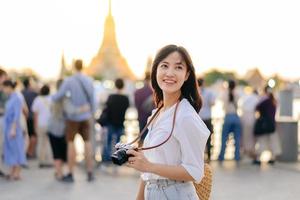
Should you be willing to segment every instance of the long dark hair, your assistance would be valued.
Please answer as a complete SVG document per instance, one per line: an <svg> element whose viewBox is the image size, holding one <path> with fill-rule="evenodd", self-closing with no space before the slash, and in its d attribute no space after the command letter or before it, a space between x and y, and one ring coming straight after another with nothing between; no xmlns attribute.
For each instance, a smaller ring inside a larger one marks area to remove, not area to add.
<svg viewBox="0 0 300 200"><path fill-rule="evenodd" d="M266 87L265 85L264 91L267 95L275 107L277 103L277 102L272 92L272 88L267 85Z"/></svg>
<svg viewBox="0 0 300 200"><path fill-rule="evenodd" d="M235 101L233 91L234 90L236 85L234 80L229 80L228 82L229 96L229 102L235 103Z"/></svg>
<svg viewBox="0 0 300 200"><path fill-rule="evenodd" d="M181 88L181 93L182 97L187 99L198 113L202 105L202 101L200 97L198 92L198 88L196 80L195 69L192 62L190 55L184 47L173 45L167 45L158 51L152 65L151 78L151 82L154 92L154 100L157 107L161 105L163 102L163 93L157 82L156 76L159 63L164 59L170 54L174 52L178 52L181 55L185 62L187 66L187 72L189 72L189 76L188 78L184 83Z"/></svg>

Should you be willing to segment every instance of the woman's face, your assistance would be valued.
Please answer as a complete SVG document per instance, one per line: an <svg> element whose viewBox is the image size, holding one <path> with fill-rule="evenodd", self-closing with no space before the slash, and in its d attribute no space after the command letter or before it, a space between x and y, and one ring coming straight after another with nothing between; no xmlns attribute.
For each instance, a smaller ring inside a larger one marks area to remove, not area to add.
<svg viewBox="0 0 300 200"><path fill-rule="evenodd" d="M164 95L176 94L180 93L180 90L185 81L188 79L189 75L186 64L180 53L176 51L170 54L158 64L157 72L156 76L157 82Z"/></svg>

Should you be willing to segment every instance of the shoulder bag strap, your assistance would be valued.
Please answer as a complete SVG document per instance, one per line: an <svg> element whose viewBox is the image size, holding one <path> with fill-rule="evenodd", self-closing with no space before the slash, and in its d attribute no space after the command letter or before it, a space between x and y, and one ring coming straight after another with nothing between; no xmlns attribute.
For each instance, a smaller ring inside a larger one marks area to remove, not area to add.
<svg viewBox="0 0 300 200"><path fill-rule="evenodd" d="M79 82L82 89L85 94L86 97L89 103L93 101L89 101L91 100L89 95L88 94L87 90L85 89L87 88L85 88L83 83L79 77L76 77L76 78Z"/></svg>

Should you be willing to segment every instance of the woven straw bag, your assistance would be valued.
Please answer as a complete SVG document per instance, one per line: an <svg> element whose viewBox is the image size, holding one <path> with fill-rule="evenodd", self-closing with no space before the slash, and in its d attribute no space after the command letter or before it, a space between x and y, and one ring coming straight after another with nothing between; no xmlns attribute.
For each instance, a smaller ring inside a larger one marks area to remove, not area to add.
<svg viewBox="0 0 300 200"><path fill-rule="evenodd" d="M209 200L211 192L212 186L212 169L210 165L206 163L204 165L204 176L199 184L195 183L194 182L194 186L196 190L198 196L200 200Z"/></svg>

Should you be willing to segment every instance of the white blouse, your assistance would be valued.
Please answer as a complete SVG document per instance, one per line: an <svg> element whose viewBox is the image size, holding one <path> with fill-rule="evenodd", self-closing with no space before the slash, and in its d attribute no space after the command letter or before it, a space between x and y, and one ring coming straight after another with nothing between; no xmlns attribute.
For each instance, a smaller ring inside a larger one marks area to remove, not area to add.
<svg viewBox="0 0 300 200"><path fill-rule="evenodd" d="M180 165L184 167L190 175L194 178L195 182L199 183L204 175L204 156L205 146L210 133L203 121L188 101L187 99L182 99L178 107L173 134L169 140L164 144L156 148L144 151L145 157L151 162L159 164L178 166ZM154 146L164 141L169 135L171 131L174 112L175 110L176 104L160 113L154 123L150 124L148 133L144 141L144 147ZM149 173L142 173L141 177L144 181L154 179L166 179L165 177L161 177L155 174Z"/></svg>

